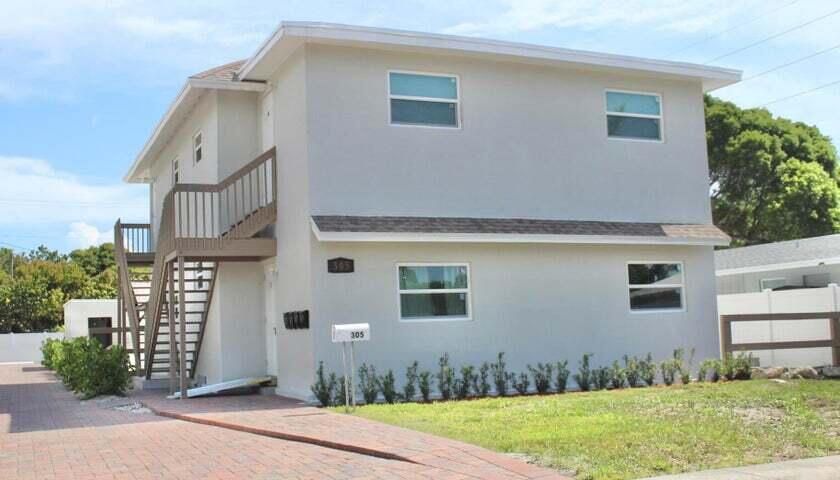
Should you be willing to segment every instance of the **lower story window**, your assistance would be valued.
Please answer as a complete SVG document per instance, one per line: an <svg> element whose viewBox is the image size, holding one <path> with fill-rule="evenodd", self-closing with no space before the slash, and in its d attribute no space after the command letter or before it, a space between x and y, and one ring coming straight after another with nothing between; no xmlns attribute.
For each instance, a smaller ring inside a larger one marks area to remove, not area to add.
<svg viewBox="0 0 840 480"><path fill-rule="evenodd" d="M628 264L628 282L630 305L631 311L680 310L684 308L684 281L683 264L679 262L672 263L632 262Z"/></svg>
<svg viewBox="0 0 840 480"><path fill-rule="evenodd" d="M399 295L400 303L400 319L405 321L428 320L470 320L470 289L469 268L467 264L403 264L398 266Z"/></svg>

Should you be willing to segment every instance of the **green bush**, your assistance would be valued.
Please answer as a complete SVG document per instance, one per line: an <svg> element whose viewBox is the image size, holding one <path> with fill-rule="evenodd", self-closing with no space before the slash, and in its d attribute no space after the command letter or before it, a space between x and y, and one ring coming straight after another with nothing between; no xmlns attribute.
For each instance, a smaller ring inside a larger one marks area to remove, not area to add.
<svg viewBox="0 0 840 480"><path fill-rule="evenodd" d="M547 393L551 386L551 382L553 371L553 366L549 363L546 364L538 363L536 367L532 367L530 364L526 366L532 375L536 391L540 394L544 394Z"/></svg>
<svg viewBox="0 0 840 480"><path fill-rule="evenodd" d="M343 375L337 379L336 387L334 391L334 395L332 401L334 406L341 406L348 402L346 392L346 379Z"/></svg>
<svg viewBox="0 0 840 480"><path fill-rule="evenodd" d="M65 385L71 390L87 399L100 395L124 395L131 383L132 368L126 350L121 346L112 346L106 349L96 340L81 337L70 340L55 340L49 339L43 342L41 349L44 360L44 366L55 371Z"/></svg>
<svg viewBox="0 0 840 480"><path fill-rule="evenodd" d="M489 393L491 386L488 380L490 369L490 364L486 361L481 364L477 375L472 376L473 383L472 388L474 393L479 397L486 397Z"/></svg>
<svg viewBox="0 0 840 480"><path fill-rule="evenodd" d="M590 359L593 354L589 353L584 353L580 362L577 374L574 374L573 378L578 385L581 391L587 391L591 390L594 380L594 373L590 368Z"/></svg>
<svg viewBox="0 0 840 480"><path fill-rule="evenodd" d="M594 370L594 377L597 390L602 390L606 389L610 386L612 374L610 367L601 367Z"/></svg>
<svg viewBox="0 0 840 480"><path fill-rule="evenodd" d="M718 359L705 359L700 364L698 374L698 381L705 381L707 378L713 382L719 381L722 368L722 362Z"/></svg>
<svg viewBox="0 0 840 480"><path fill-rule="evenodd" d="M428 371L424 371L419 374L418 386L421 394L423 402L429 402L430 398L431 390L431 378L432 374Z"/></svg>
<svg viewBox="0 0 840 480"><path fill-rule="evenodd" d="M555 391L558 393L564 393L566 390L568 380L570 373L568 366L568 360L563 360L565 361L555 363Z"/></svg>
<svg viewBox="0 0 840 480"><path fill-rule="evenodd" d="M419 365L417 361L414 361L406 370L406 382L403 387L403 397L405 401L413 401L416 391L416 385L418 381L418 371Z"/></svg>
<svg viewBox="0 0 840 480"><path fill-rule="evenodd" d="M491 364L491 369L495 386L496 392L498 396L505 396L508 388L512 374L506 373L506 364L504 360L504 352L499 352L496 363Z"/></svg>
<svg viewBox="0 0 840 480"><path fill-rule="evenodd" d="M612 389L619 389L623 387L626 380L626 376L625 369L621 367L619 361L615 360L612 365L610 372L610 381Z"/></svg>
<svg viewBox="0 0 840 480"><path fill-rule="evenodd" d="M325 375L323 361L321 361L316 372L316 381L310 388L313 394L322 406L330 406L335 396L335 390L337 385L337 381L335 373L331 373L329 376Z"/></svg>
<svg viewBox="0 0 840 480"><path fill-rule="evenodd" d="M518 379L513 382L514 387L517 392L521 395L527 394L530 384L529 374L522 372L518 377Z"/></svg>
<svg viewBox="0 0 840 480"><path fill-rule="evenodd" d="M371 404L375 403L378 396L379 390L378 378L375 367L373 365L369 366L363 363L359 370L358 379L359 377L359 384L364 400L366 404Z"/></svg>
<svg viewBox="0 0 840 480"><path fill-rule="evenodd" d="M455 372L449 364L449 357L447 352L439 359L439 370L437 376L439 391L443 400L449 400L452 396L455 379Z"/></svg>
<svg viewBox="0 0 840 480"><path fill-rule="evenodd" d="M655 383L657 368L657 364L653 360L652 354L648 352L647 356L642 359L638 360L640 377L647 386L651 386Z"/></svg>
<svg viewBox="0 0 840 480"><path fill-rule="evenodd" d="M730 352L724 356L722 363L722 375L728 380L749 380L751 377L751 372L752 354L746 354L741 353L734 357Z"/></svg>
<svg viewBox="0 0 840 480"><path fill-rule="evenodd" d="M673 359L668 359L661 362L660 366L663 382L665 385L670 386L674 383L675 378L679 371L679 364L677 360L672 358Z"/></svg>
<svg viewBox="0 0 840 480"><path fill-rule="evenodd" d="M380 390L386 403L391 404L395 403L397 398L397 393L395 385L395 376L392 370L389 369L385 375L378 377L377 382Z"/></svg>
<svg viewBox="0 0 840 480"><path fill-rule="evenodd" d="M626 381L629 387L634 388L638 386L641 379L641 374L639 366L639 361L637 357L630 357L624 354L623 358L625 366L624 371Z"/></svg>
<svg viewBox="0 0 840 480"><path fill-rule="evenodd" d="M464 399L468 397L470 392L470 387L476 382L475 377L478 377L474 372L475 370L473 366L467 365L460 368L461 378L455 380L454 385L455 396L459 399Z"/></svg>

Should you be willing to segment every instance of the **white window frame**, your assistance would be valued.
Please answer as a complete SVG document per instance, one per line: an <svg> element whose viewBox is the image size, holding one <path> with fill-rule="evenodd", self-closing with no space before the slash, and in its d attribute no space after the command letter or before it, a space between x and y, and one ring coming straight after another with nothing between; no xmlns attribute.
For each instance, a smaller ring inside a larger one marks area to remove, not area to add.
<svg viewBox="0 0 840 480"><path fill-rule="evenodd" d="M633 314L670 313L685 312L687 303L686 276L685 266L683 261L669 260L635 260L626 262L624 274L627 286L625 290L629 312ZM680 299L681 307L677 308L667 308L633 309L630 299L630 288L680 288L681 292ZM656 284L631 284L629 277L629 267L632 265L640 265L655 264L679 264L682 278L682 283Z"/></svg>
<svg viewBox="0 0 840 480"><path fill-rule="evenodd" d="M203 139L204 141L203 132L200 130L193 135L192 140L192 144L193 160L195 166L204 158L203 151ZM197 154L199 150L201 150L202 158L200 161L198 158L198 154ZM200 142L196 145L196 139L200 137Z"/></svg>
<svg viewBox="0 0 840 480"><path fill-rule="evenodd" d="M472 321L472 294L471 271L469 262L401 262L396 264L396 280L398 320L405 323L444 322L455 322ZM439 317L441 316L403 318L401 307L401 294L429 294L431 293L464 293L467 295L466 302L466 316L453 316ZM467 277L467 289L458 288L454 289L422 289L402 290L400 287L400 267L466 267Z"/></svg>
<svg viewBox="0 0 840 480"><path fill-rule="evenodd" d="M179 157L175 156L171 163L171 176L172 186L177 185L180 181L180 166Z"/></svg>
<svg viewBox="0 0 840 480"><path fill-rule="evenodd" d="M772 277L770 278L761 278L759 281L759 285L760 291L764 291L768 287L764 287L764 282L776 281L780 280L784 282L787 282L787 278L783 277Z"/></svg>
<svg viewBox="0 0 840 480"><path fill-rule="evenodd" d="M391 69L386 72L387 98L387 112L388 116L387 121L390 126L397 127L422 128L456 130L460 130L462 125L461 113L461 80L458 74ZM392 122L391 99L422 101L452 104L456 104L456 125L452 126L444 125L434 125L399 123ZM427 76L451 78L455 78L456 82L456 99L448 99L432 97L409 96L403 95L391 95L390 79L391 73L420 75Z"/></svg>
<svg viewBox="0 0 840 480"><path fill-rule="evenodd" d="M656 92L647 92L609 88L604 90L604 96L603 94L605 113L605 128L607 140L655 143L665 143L665 128L664 107L663 94ZM638 118L659 119L659 139L651 139L613 136L609 135L608 118L609 115L616 116L621 116ZM621 93L641 95L654 96L658 98L660 109L660 114L658 115L627 113L623 112L611 112L608 106L607 93Z"/></svg>

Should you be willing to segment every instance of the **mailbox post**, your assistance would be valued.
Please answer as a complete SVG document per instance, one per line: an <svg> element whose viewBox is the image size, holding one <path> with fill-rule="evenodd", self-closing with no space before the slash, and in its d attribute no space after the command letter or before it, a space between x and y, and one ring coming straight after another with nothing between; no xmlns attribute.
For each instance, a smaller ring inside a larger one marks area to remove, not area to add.
<svg viewBox="0 0 840 480"><path fill-rule="evenodd" d="M344 373L345 389L345 412L349 412L351 408L355 410L355 390L353 378L355 369L355 364L354 343L361 341L369 341L370 337L370 328L368 323L358 323L352 324L332 325L332 343L342 343L342 357ZM347 346L348 342L350 346L350 369L348 373L347 365Z"/></svg>

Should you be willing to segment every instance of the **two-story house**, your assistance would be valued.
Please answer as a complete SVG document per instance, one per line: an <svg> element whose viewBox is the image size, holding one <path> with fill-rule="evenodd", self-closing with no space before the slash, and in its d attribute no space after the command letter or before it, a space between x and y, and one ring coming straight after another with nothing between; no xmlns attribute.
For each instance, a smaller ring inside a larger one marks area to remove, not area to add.
<svg viewBox="0 0 840 480"><path fill-rule="evenodd" d="M441 354L448 353L454 366L482 363L504 350L510 370L523 371L528 364L569 359L572 368L584 352L594 353L596 364L650 352L662 360L678 347L696 348L698 358L719 356L713 247L730 240L711 223L702 94L740 80L740 72L715 67L462 37L320 23L284 22L252 57L190 77L126 175L126 180L151 185L151 225L116 225L126 339L145 375L214 382L267 373L277 376L277 393L306 399L320 361L328 371L342 371L341 349L331 342L331 324L369 322L372 339L357 348L358 361L401 374L413 360L433 371Z"/></svg>

